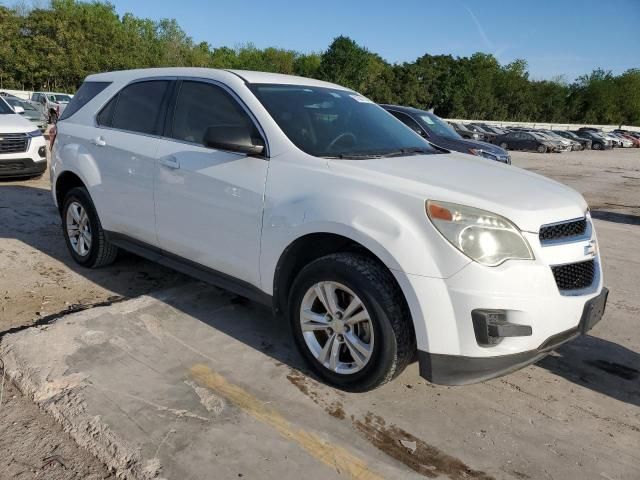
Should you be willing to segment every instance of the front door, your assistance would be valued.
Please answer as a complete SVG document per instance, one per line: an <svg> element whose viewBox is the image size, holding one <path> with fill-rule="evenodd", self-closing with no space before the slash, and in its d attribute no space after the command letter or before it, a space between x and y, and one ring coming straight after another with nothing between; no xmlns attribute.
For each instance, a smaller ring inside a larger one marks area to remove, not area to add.
<svg viewBox="0 0 640 480"><path fill-rule="evenodd" d="M259 273L259 256L265 186L269 163L267 159L207 147L204 143L205 132L209 126L244 126L254 135L258 135L255 125L236 99L222 86L208 81L184 80L179 83L172 120L165 135L172 138L162 140L159 146L155 189L157 230L159 243L163 250L257 286L260 282Z"/></svg>

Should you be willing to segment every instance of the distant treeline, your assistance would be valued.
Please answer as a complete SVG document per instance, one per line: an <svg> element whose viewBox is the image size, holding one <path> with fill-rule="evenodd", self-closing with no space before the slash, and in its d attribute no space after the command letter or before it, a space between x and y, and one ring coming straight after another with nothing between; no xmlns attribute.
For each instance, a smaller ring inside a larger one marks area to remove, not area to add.
<svg viewBox="0 0 640 480"><path fill-rule="evenodd" d="M86 75L100 71L163 66L190 66L271 71L324 79L355 89L377 102L394 103L432 109L442 117L496 120L640 125L640 69L631 69L617 76L600 68L569 83L562 80L530 80L526 60L517 60L502 66L492 54L477 53L469 57L426 54L412 62L391 64L344 36L336 38L325 52L307 54L276 48L259 49L250 44L234 48L222 47L212 48L207 42L195 43L172 18L155 21L126 14L120 18L112 4L97 2L88 3L71 0L53 0L47 8L0 7L0 85L5 88L75 91Z"/></svg>

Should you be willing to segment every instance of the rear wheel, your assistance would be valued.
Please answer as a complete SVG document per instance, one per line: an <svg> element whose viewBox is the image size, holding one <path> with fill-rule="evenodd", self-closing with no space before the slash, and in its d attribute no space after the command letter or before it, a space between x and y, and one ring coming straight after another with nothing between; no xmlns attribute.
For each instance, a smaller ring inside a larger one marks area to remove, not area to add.
<svg viewBox="0 0 640 480"><path fill-rule="evenodd" d="M366 391L388 382L399 374L412 360L416 350L414 329L402 293L389 272L375 260L359 254L340 253L326 256L312 262L303 269L295 280L290 294L289 315L294 336L300 351L314 371L326 381L336 387L351 391Z"/></svg>
<svg viewBox="0 0 640 480"><path fill-rule="evenodd" d="M118 248L112 245L107 239L92 201L86 189L81 187L77 187L70 190L65 196L61 213L63 230L67 246L74 260L81 265L90 268L96 268L110 264L116 259Z"/></svg>

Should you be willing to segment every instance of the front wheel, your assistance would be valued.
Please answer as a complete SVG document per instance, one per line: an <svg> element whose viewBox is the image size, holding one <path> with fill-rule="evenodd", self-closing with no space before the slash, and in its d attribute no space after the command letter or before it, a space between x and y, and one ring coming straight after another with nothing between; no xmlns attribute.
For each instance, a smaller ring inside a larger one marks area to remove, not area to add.
<svg viewBox="0 0 640 480"><path fill-rule="evenodd" d="M345 253L339 253L326 256L314 261L305 267L296 278L291 290L289 304L289 316L296 343L302 354L314 371L327 382L339 388L350 391L366 391L377 387L396 377L412 361L416 349L414 328L404 298L392 275L378 262L364 255Z"/></svg>
<svg viewBox="0 0 640 480"><path fill-rule="evenodd" d="M537 148L537 152L540 153L546 153L547 151L547 147L543 145L539 145Z"/></svg>
<svg viewBox="0 0 640 480"><path fill-rule="evenodd" d="M592 149L595 150L600 150L601 148L601 144L599 143L593 143L592 145Z"/></svg>
<svg viewBox="0 0 640 480"><path fill-rule="evenodd" d="M508 146L506 142L503 142L499 145L502 149L507 150L508 148Z"/></svg>

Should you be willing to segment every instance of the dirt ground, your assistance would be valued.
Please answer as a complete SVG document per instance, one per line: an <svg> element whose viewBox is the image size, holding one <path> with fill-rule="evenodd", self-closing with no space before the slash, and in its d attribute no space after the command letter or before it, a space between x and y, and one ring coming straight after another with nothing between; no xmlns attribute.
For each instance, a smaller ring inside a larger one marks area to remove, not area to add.
<svg viewBox="0 0 640 480"><path fill-rule="evenodd" d="M185 283L187 277L131 255L124 255L113 265L104 269L87 271L75 265L67 252L61 232L60 221L50 198L48 174L39 179L13 182L0 181L0 332L13 331L35 323L47 322L66 312L134 297ZM605 267L605 280L612 278L614 285L609 307L620 313L620 324L598 331L604 338L598 342L612 342L625 349L627 357L637 359L640 351L640 336L632 327L640 312L639 284L640 280L640 257L631 242L640 242L640 149L629 149L604 152L576 152L544 155L514 152L514 164L553 178L579 190L589 202L598 231L606 229L606 235L600 235ZM0 408L0 478L45 478L49 479L94 478L111 478L106 468L74 443L53 420L23 396L9 383L5 381ZM613 440L621 432L640 432L640 420L638 388L628 388L628 378L637 381L640 365L627 365L612 358L593 366L593 371L578 372L572 381L580 385L591 384L591 390L598 392L599 375L604 372L620 383L619 391L612 393L610 386L602 393L634 407L632 415L625 411L626 422L590 411L585 415L591 418L596 429L608 431ZM612 478L606 472L601 472L601 478ZM559 450L555 445L549 451ZM588 341L581 348L589 347Z"/></svg>

